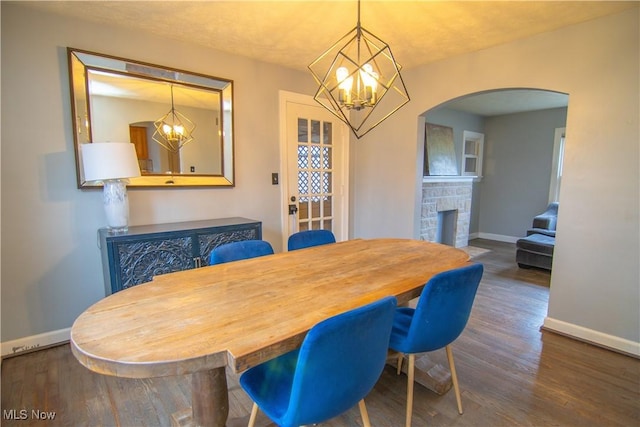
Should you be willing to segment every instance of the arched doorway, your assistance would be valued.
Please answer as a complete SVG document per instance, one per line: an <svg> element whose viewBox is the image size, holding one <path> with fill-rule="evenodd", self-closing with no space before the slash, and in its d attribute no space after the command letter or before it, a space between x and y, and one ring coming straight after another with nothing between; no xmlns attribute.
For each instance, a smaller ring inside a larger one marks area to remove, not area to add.
<svg viewBox="0 0 640 427"><path fill-rule="evenodd" d="M481 237L514 243L530 227L532 217L543 210L549 201L552 176L558 172L553 169L562 153L557 147L559 137L564 138L564 133L557 130L566 128L569 95L562 93L538 89L501 89L466 95L446 102L423 113L421 118L425 121L424 146L424 179L430 179L429 163L434 164L434 159L429 157L429 142L427 138L427 128L434 125L450 129L453 146L449 152L456 170L453 176L471 176L471 197L468 224L469 238ZM432 155L440 155L442 147L431 150ZM468 173L472 165L478 167L476 174ZM442 180L454 180L451 175Z"/></svg>

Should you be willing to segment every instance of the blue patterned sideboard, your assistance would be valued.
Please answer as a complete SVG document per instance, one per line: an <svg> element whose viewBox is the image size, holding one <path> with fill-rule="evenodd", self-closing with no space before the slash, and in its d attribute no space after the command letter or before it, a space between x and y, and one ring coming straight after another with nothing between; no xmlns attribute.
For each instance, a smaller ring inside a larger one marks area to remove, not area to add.
<svg viewBox="0 0 640 427"><path fill-rule="evenodd" d="M262 222L237 217L198 221L129 227L128 233L112 234L105 228L99 230L106 295L149 281L156 275L200 267L208 265L210 252L216 247L225 243L262 238Z"/></svg>

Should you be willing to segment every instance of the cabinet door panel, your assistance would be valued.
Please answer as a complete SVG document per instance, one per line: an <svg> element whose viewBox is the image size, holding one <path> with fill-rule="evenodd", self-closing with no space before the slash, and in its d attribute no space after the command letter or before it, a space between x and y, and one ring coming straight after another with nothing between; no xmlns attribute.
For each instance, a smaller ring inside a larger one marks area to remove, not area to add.
<svg viewBox="0 0 640 427"><path fill-rule="evenodd" d="M255 240L261 238L258 231L258 228L254 227L250 229L230 231L221 232L217 232L213 234L204 234L198 235L198 241L200 250L201 266L209 266L209 259L211 251L218 246L228 243L245 240Z"/></svg>
<svg viewBox="0 0 640 427"><path fill-rule="evenodd" d="M160 240L151 240L118 245L118 258L121 283L120 289L125 289L132 286L151 281L153 276L178 271L194 268L192 237L189 236L176 238L167 238Z"/></svg>

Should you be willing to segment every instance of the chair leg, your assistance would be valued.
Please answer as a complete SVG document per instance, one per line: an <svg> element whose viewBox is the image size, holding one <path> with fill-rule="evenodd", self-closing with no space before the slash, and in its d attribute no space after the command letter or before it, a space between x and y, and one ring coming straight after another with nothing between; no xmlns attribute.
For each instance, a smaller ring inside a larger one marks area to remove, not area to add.
<svg viewBox="0 0 640 427"><path fill-rule="evenodd" d="M403 353L399 353L398 355L397 368L397 375L400 375L402 367L403 359L404 359L404 355Z"/></svg>
<svg viewBox="0 0 640 427"><path fill-rule="evenodd" d="M248 427L254 427L256 420L258 412L258 405L255 403L254 402L252 409L248 425Z"/></svg>
<svg viewBox="0 0 640 427"><path fill-rule="evenodd" d="M364 427L371 427L370 421L368 415L364 399L363 399L359 401L359 407Z"/></svg>
<svg viewBox="0 0 640 427"><path fill-rule="evenodd" d="M462 404L461 401L461 397L458 383L457 374L455 368L454 360L451 345L447 345L445 348L450 368L452 380L453 385L456 397L458 409L459 414L463 414Z"/></svg>
<svg viewBox="0 0 640 427"><path fill-rule="evenodd" d="M409 354L409 361L407 373L408 378L407 391L407 397L406 420L406 427L411 427L412 410L413 402L414 381L415 367L415 354Z"/></svg>

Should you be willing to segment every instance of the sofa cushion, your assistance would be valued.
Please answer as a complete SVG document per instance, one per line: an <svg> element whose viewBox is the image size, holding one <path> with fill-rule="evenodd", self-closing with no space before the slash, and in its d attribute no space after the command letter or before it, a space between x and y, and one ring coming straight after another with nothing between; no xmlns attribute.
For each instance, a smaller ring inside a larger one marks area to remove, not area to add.
<svg viewBox="0 0 640 427"><path fill-rule="evenodd" d="M556 238L540 234L533 234L529 236L518 240L516 244L517 248L528 251L550 256L552 257L555 243L555 239Z"/></svg>
<svg viewBox="0 0 640 427"><path fill-rule="evenodd" d="M527 236L529 236L535 234L548 235L546 236L555 237L556 235L556 230L552 230L537 228L532 228L527 230Z"/></svg>

